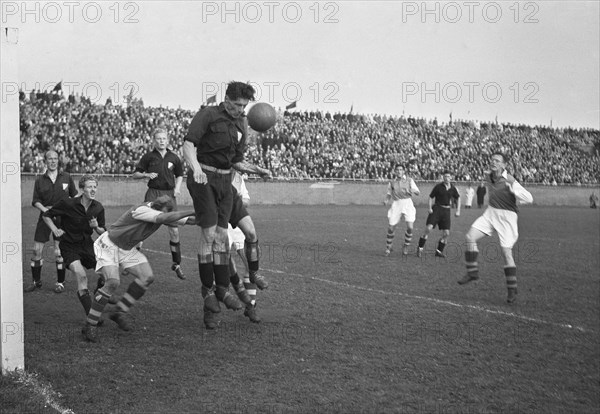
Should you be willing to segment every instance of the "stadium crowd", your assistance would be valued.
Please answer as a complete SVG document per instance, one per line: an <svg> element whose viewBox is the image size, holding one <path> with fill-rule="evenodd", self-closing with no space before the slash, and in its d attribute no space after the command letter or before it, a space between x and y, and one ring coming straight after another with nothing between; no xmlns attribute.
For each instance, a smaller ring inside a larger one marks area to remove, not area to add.
<svg viewBox="0 0 600 414"><path fill-rule="evenodd" d="M457 181L477 181L488 167L486 163L494 149L509 153L511 168L519 181L547 184L597 184L600 179L600 130L488 123L458 120L448 123L402 116L397 117L320 112L282 111L277 126L268 132L254 135L248 147L247 160L270 169L275 177L282 179L317 179L388 180L396 164L405 164L409 174L417 180L438 180L442 170L454 170ZM151 131L160 124L168 128L174 151L180 154L184 136L195 111L160 107L146 107L140 99L133 99L127 106L114 105L109 100L103 105L92 103L89 98L72 95L65 97L61 91L47 92L20 93L21 166L23 172L40 172L44 171L43 153L52 147L59 153L61 164L66 171L74 173L117 174L130 174L143 153L152 146Z"/></svg>

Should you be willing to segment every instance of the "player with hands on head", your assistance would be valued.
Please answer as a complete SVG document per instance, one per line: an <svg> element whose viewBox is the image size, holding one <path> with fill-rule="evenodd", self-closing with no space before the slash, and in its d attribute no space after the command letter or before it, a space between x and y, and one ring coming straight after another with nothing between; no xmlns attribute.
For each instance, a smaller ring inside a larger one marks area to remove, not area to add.
<svg viewBox="0 0 600 414"><path fill-rule="evenodd" d="M483 237L498 233L501 248L504 260L504 271L507 288L507 302L512 303L516 300L517 290L517 280L516 265L511 251L518 238L518 210L517 203L529 204L533 202L533 198L530 192L523 188L514 177L507 172L506 167L507 157L501 152L493 152L490 163L491 171L486 172L485 179L489 192L488 206L484 212L472 225L466 235L466 246L465 257L467 273L457 282L462 285L479 279L478 266L478 251L477 242Z"/></svg>
<svg viewBox="0 0 600 414"><path fill-rule="evenodd" d="M384 201L384 205L389 207L387 215L388 221L388 227L386 239L386 245L385 256L391 254L396 225L404 218L406 225L406 229L404 237L404 244L402 254L407 255L412 238L413 228L416 217L416 211L411 197L415 195L419 196L420 192L413 179L407 176L404 166L401 165L396 168L396 179L388 184L387 194Z"/></svg>

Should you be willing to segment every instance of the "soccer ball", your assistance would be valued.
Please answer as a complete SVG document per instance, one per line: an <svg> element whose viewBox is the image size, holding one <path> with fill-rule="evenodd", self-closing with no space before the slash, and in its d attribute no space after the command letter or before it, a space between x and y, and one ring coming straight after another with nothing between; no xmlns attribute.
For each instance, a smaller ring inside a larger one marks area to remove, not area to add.
<svg viewBox="0 0 600 414"><path fill-rule="evenodd" d="M250 127L256 131L260 132L264 132L270 129L276 124L277 120L277 114L274 108L270 104L266 103L257 103L251 107L247 115L248 122Z"/></svg>

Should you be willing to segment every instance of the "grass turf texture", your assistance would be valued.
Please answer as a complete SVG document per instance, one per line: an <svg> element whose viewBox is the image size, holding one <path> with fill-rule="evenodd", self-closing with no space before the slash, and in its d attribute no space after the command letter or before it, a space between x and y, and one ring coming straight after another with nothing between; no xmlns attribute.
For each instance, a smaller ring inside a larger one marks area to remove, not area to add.
<svg viewBox="0 0 600 414"><path fill-rule="evenodd" d="M393 254L385 258L386 208L355 206L254 206L251 210L262 246L261 267L271 287L257 296L262 324L252 324L241 313L223 309L216 331L204 330L196 256L197 228L187 225L181 232L183 264L188 280L179 280L171 270L167 229L160 229L143 246L157 279L131 313L135 330L122 333L109 319L99 331L99 344L83 342L80 331L85 317L76 296L76 284L69 272L64 294L52 292L56 278L50 242L44 252L43 289L24 296L26 370L51 385L61 406L80 412L130 413L290 413L323 412L356 413L487 412L592 413L599 409L599 248L599 211L580 208L523 208L520 217L520 239L515 249L520 290L516 304L508 305L498 238L486 238L480 245L480 280L461 287L456 282L464 273L464 233L483 209L463 210L461 217L454 217L445 260L433 256L440 232L431 233L422 258L413 255L425 223L426 209L418 208L410 257L401 256L404 222L397 227ZM1 383L3 409L10 410L12 400L23 412L21 388L6 376ZM30 249L37 215L31 207L23 209L23 241ZM107 209L107 223L115 220L126 207ZM25 282L31 283L28 251L23 258ZM133 278L124 275L119 292L123 292ZM96 275L89 270L90 286L95 286Z"/></svg>

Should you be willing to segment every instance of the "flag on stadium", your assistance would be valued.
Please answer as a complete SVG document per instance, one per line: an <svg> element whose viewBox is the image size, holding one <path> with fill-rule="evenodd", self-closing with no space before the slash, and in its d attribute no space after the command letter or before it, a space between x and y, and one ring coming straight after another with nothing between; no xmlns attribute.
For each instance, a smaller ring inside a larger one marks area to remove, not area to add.
<svg viewBox="0 0 600 414"><path fill-rule="evenodd" d="M451 111L449 115L450 123L452 123L452 113Z"/></svg>
<svg viewBox="0 0 600 414"><path fill-rule="evenodd" d="M216 94L208 98L206 102L207 104L216 103L216 97L217 99Z"/></svg>
<svg viewBox="0 0 600 414"><path fill-rule="evenodd" d="M348 113L352 114L353 112L353 105L352 103L350 110L350 112Z"/></svg>
<svg viewBox="0 0 600 414"><path fill-rule="evenodd" d="M294 108L296 108L297 101L295 101L290 104L286 106L286 110Z"/></svg>
<svg viewBox="0 0 600 414"><path fill-rule="evenodd" d="M52 92L57 92L62 90L62 81L61 81L57 83L53 89Z"/></svg>

